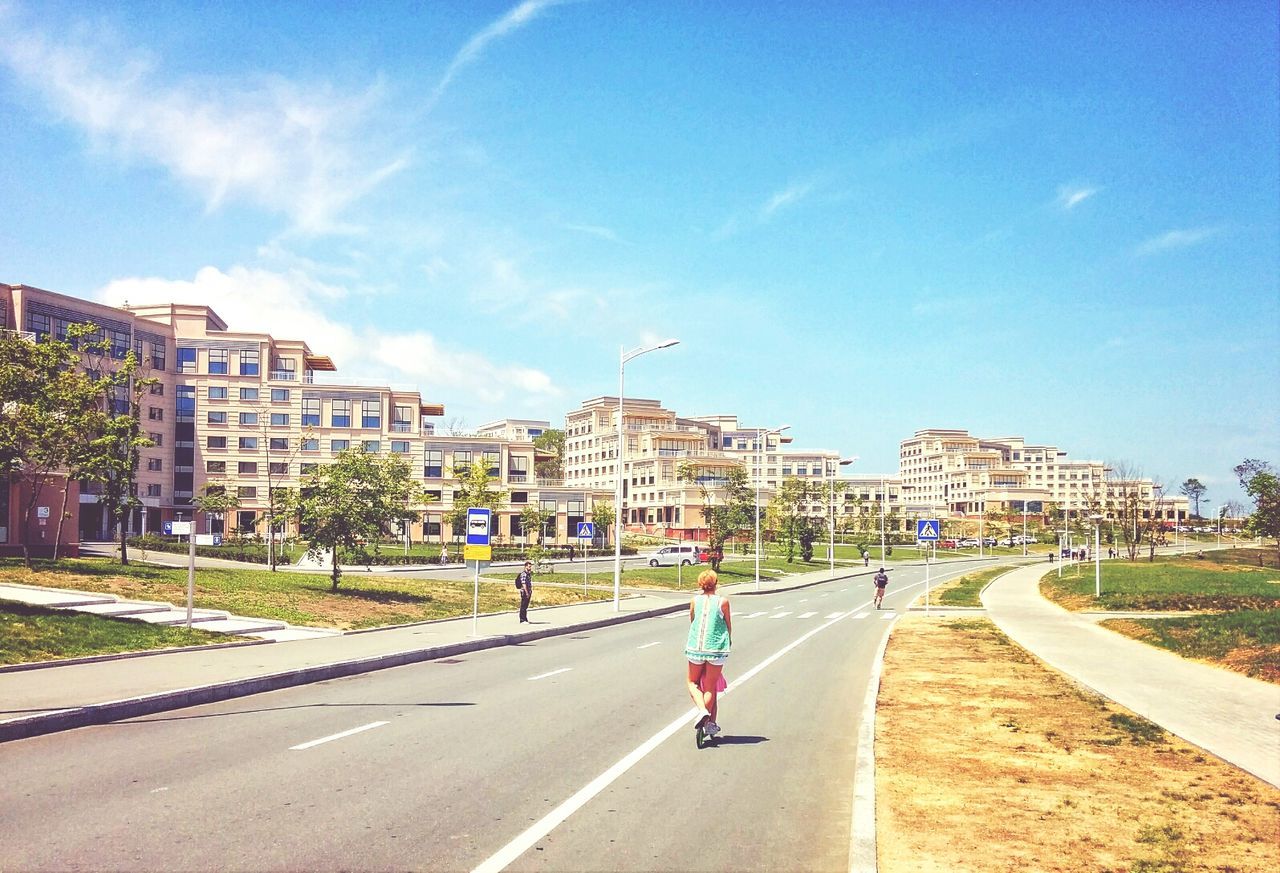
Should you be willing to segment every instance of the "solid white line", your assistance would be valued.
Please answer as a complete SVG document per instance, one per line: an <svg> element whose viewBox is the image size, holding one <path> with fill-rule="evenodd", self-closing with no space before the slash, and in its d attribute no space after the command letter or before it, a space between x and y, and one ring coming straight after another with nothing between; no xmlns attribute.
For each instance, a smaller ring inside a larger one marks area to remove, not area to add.
<svg viewBox="0 0 1280 873"><path fill-rule="evenodd" d="M638 649L643 649L661 644L659 640L654 642L652 642L638 646Z"/></svg>
<svg viewBox="0 0 1280 873"><path fill-rule="evenodd" d="M368 730L388 724L390 722L384 721L378 721L332 735L290 747L290 750L304 750L318 745L349 736Z"/></svg>
<svg viewBox="0 0 1280 873"><path fill-rule="evenodd" d="M774 614L769 617L772 619L779 619L792 614L790 611L785 611Z"/></svg>
<svg viewBox="0 0 1280 873"><path fill-rule="evenodd" d="M891 627L881 640L868 682L859 729L855 762L854 795L852 804L848 868L851 873L875 873L877 866L875 815L875 767L874 748L876 708L885 652L892 631Z"/></svg>
<svg viewBox="0 0 1280 873"><path fill-rule="evenodd" d="M679 731L688 729L696 711L690 708L569 798L474 869L472 873L496 873L504 869L617 779L664 741ZM728 694L780 658L813 636L831 626L841 619L833 619L802 635L731 682L723 694Z"/></svg>
<svg viewBox="0 0 1280 873"><path fill-rule="evenodd" d="M531 677L528 677L528 681L534 681L542 679L572 670L574 668L566 667L551 671L546 673Z"/></svg>
<svg viewBox="0 0 1280 873"><path fill-rule="evenodd" d="M810 611L811 612L806 612L797 616L800 619L804 619L809 618L817 614L816 612Z"/></svg>

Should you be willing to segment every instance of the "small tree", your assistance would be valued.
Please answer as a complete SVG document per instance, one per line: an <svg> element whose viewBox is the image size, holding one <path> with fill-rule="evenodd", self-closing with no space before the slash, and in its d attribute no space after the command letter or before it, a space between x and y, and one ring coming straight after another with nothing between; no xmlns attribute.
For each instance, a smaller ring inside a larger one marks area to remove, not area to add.
<svg viewBox="0 0 1280 873"><path fill-rule="evenodd" d="M222 517L236 510L240 504L238 496L235 491L228 489L223 482L208 482L202 488L200 494L193 497L192 502L196 509L209 515L216 515Z"/></svg>
<svg viewBox="0 0 1280 873"><path fill-rule="evenodd" d="M540 460L535 463L535 473L541 479L563 479L564 474L563 463L565 448L565 431L557 429L548 429L534 439L533 443L536 449L555 456L546 460Z"/></svg>
<svg viewBox="0 0 1280 873"><path fill-rule="evenodd" d="M752 525L755 511L754 493L748 486L748 479L745 467L738 465L728 468L725 475L723 500L717 503L715 493L708 488L701 474L701 468L692 462L686 461L681 464L677 472L678 480L697 484L703 500L703 513L708 532L708 549L711 556L712 569L718 573L725 541L739 531Z"/></svg>
<svg viewBox="0 0 1280 873"><path fill-rule="evenodd" d="M784 480L770 504L769 511L773 525L776 529L788 563L793 563L798 547L805 562L812 560L813 542L825 529L823 522L808 515L806 508L811 501L820 499L824 489L821 483L812 483L794 476Z"/></svg>
<svg viewBox="0 0 1280 873"><path fill-rule="evenodd" d="M1194 506L1193 510L1195 517L1200 518L1200 500L1207 491L1207 487L1196 478L1189 478L1181 484L1179 492L1193 502Z"/></svg>
<svg viewBox="0 0 1280 873"><path fill-rule="evenodd" d="M615 510L613 502L609 500L599 500L594 503L591 510L591 516L593 524L602 545L608 541L608 531L615 525Z"/></svg>
<svg viewBox="0 0 1280 873"><path fill-rule="evenodd" d="M320 467L305 480L298 503L300 526L308 542L308 554L316 558L325 550L332 553L331 585L336 592L340 579L339 556L342 551L357 552L365 542L372 541L374 552L378 551L377 538L397 522L405 522L413 514L407 509L417 498L418 487L411 477L408 465L399 455L380 456L367 453L360 449L349 449L340 453L332 464Z"/></svg>
<svg viewBox="0 0 1280 873"><path fill-rule="evenodd" d="M542 543L545 533L546 525L556 515L553 511L543 509L536 505L530 504L520 514L521 527L527 543L536 545ZM533 532L533 542L529 543L531 532Z"/></svg>
<svg viewBox="0 0 1280 873"><path fill-rule="evenodd" d="M1248 517L1247 527L1255 536L1275 538L1278 552L1276 565L1280 566L1280 481L1269 462L1257 459L1247 459L1233 469L1242 487L1255 503L1255 511Z"/></svg>
<svg viewBox="0 0 1280 873"><path fill-rule="evenodd" d="M459 482L454 491L453 509L443 512L443 521L454 529L465 523L468 508L487 508L491 510L491 519L496 518L497 510L508 500L508 491L491 487L493 480L487 465L481 457L473 461L468 468L452 468L451 473Z"/></svg>

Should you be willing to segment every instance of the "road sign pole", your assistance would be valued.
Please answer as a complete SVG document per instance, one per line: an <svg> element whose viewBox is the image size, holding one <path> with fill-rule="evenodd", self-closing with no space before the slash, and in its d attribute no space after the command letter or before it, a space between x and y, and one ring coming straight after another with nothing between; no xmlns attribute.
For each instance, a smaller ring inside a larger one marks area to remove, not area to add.
<svg viewBox="0 0 1280 873"><path fill-rule="evenodd" d="M480 560L474 561L473 602L473 631L472 636L478 636L478 590L479 570Z"/></svg>
<svg viewBox="0 0 1280 873"><path fill-rule="evenodd" d="M196 554L194 525L188 535L189 541L189 561L188 572L186 628L192 628L193 616L194 583L195 573L195 558Z"/></svg>

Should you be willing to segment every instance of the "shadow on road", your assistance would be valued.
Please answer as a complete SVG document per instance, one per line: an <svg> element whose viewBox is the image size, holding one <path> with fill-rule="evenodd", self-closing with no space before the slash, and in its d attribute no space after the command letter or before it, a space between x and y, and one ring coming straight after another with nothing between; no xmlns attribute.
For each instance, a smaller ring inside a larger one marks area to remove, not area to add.
<svg viewBox="0 0 1280 873"><path fill-rule="evenodd" d="M143 724L154 722L176 721L194 719L201 719L311 708L345 707L358 708L391 707L460 707L477 705L470 702L431 702L427 703L326 703L247 709L225 712L178 716L152 717L141 717L119 720L107 723L113 725Z"/></svg>
<svg viewBox="0 0 1280 873"><path fill-rule="evenodd" d="M713 740L712 748L723 745L744 745L757 744L770 741L768 737L756 736L733 736L721 735Z"/></svg>

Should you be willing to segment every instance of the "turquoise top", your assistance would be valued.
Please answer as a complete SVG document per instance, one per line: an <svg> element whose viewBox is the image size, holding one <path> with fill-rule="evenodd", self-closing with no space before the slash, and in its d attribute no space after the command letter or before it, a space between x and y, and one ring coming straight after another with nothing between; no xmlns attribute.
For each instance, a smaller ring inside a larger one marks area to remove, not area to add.
<svg viewBox="0 0 1280 873"><path fill-rule="evenodd" d="M685 653L687 660L703 660L727 656L731 650L729 629L721 609L724 598L717 595L696 595L693 600L694 616L689 629Z"/></svg>

